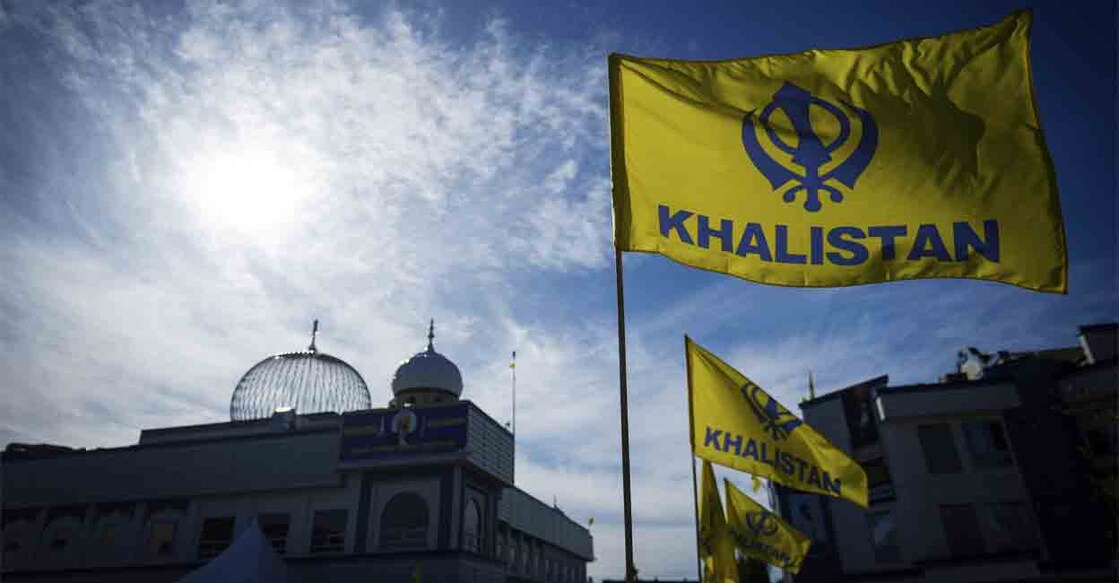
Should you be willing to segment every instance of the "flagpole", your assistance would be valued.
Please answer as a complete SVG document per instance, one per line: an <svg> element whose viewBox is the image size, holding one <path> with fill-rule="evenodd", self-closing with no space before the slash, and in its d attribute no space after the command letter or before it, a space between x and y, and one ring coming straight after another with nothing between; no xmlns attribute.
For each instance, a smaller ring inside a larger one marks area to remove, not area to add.
<svg viewBox="0 0 1119 583"><path fill-rule="evenodd" d="M512 444L514 463L514 484L515 482L515 468L516 446L516 353L515 349L512 353L511 369L512 375L511 385L512 383L512 401L511 424L510 431L513 437L513 446Z"/></svg>
<svg viewBox="0 0 1119 583"><path fill-rule="evenodd" d="M512 368L512 408L511 431L515 437L516 431L516 352L515 349L512 353L511 370Z"/></svg>
<svg viewBox="0 0 1119 583"><path fill-rule="evenodd" d="M694 446L695 440L693 407L692 406L692 384L691 365L688 353L688 339L685 334L685 355L689 426L689 456L691 468L693 492L693 506L695 519L696 553L697 582L703 583L703 575L702 558L700 554L701 541L700 536L700 520L698 500L698 491L695 464Z"/></svg>
<svg viewBox="0 0 1119 583"><path fill-rule="evenodd" d="M620 423L621 427L621 446L623 481L623 508L625 543L626 583L636 582L636 569L633 558L630 474L627 377L624 310L624 298L622 252L615 245L615 256L619 360Z"/></svg>

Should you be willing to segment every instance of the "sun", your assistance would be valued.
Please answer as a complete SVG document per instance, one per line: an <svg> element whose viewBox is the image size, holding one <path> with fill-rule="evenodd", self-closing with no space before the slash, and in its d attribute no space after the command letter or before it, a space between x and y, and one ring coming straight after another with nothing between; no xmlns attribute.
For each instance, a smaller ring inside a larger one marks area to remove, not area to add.
<svg viewBox="0 0 1119 583"><path fill-rule="evenodd" d="M182 198L204 228L224 235L266 243L276 242L289 233L301 217L301 212L309 200L312 189L298 166L287 162L278 148L272 148L265 144L237 144L208 148L187 160L182 169Z"/></svg>

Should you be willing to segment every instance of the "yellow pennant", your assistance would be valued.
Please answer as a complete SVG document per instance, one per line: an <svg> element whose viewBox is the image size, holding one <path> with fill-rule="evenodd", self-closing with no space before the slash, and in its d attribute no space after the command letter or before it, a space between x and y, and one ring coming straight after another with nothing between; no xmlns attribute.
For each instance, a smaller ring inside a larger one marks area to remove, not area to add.
<svg viewBox="0 0 1119 583"><path fill-rule="evenodd" d="M738 583L737 565L734 553L734 543L729 532L711 462L704 461L703 466L700 497L698 526L699 532L699 554L704 566L704 583Z"/></svg>
<svg viewBox="0 0 1119 583"><path fill-rule="evenodd" d="M610 55L614 236L617 250L659 253L683 264L769 284L800 287L843 286L919 278L972 278L998 281L1041 291L1066 293L1067 267L1065 236L1052 164L1044 142L1034 101L1028 60L1031 13L1017 12L996 25L936 37L908 40L851 50L812 50L790 55L703 62Z"/></svg>
<svg viewBox="0 0 1119 583"><path fill-rule="evenodd" d="M860 465L738 371L686 337L686 353L692 421L692 445L694 454L705 460L769 479L791 488L849 500L864 507L868 506L867 476Z"/></svg>
<svg viewBox="0 0 1119 583"><path fill-rule="evenodd" d="M728 480L724 480L727 507L728 527L738 550L747 556L758 559L794 574L798 572L811 543L809 538L763 507L737 488Z"/></svg>

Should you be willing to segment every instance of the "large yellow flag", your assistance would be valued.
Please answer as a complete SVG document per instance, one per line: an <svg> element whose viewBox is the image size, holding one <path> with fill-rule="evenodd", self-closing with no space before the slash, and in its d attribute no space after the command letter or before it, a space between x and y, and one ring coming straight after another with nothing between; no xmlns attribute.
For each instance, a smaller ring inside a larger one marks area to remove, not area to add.
<svg viewBox="0 0 1119 583"><path fill-rule="evenodd" d="M614 236L617 250L658 253L687 265L770 284L812 287L840 286L919 278L973 278L999 281L1041 291L1066 293L1067 263L1065 239L1054 174L1035 108L1028 57L1031 14L1019 11L998 24L943 36L903 41L852 50L824 50L740 60L699 62L610 55Z"/></svg>
<svg viewBox="0 0 1119 583"><path fill-rule="evenodd" d="M748 557L756 558L795 574L798 572L811 543L809 538L763 507L737 488L728 480L724 480L726 495L728 526L738 550Z"/></svg>
<svg viewBox="0 0 1119 583"><path fill-rule="evenodd" d="M686 337L686 354L692 422L692 446L695 455L715 463L767 478L791 488L847 499L864 507L868 506L867 477L862 467L811 427L804 423L762 389L729 365Z"/></svg>
<svg viewBox="0 0 1119 583"><path fill-rule="evenodd" d="M712 467L710 462L704 461L703 467L699 508L699 554L704 566L704 583L738 583L737 566L734 553L734 543L728 529Z"/></svg>

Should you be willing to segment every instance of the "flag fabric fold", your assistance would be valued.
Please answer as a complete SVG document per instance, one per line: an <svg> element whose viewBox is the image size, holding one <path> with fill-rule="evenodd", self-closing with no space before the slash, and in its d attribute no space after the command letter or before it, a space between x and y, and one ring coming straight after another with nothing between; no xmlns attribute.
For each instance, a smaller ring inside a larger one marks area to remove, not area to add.
<svg viewBox="0 0 1119 583"><path fill-rule="evenodd" d="M725 61L687 61L610 55L614 237L617 250L658 253L683 264L768 284L801 287L843 286L919 278L968 278L998 281L1040 291L1067 292L1067 252L1055 176L1036 110L1029 65L1030 12L1021 11L996 24L936 37L906 40L851 50L812 50L794 54Z"/></svg>
<svg viewBox="0 0 1119 583"><path fill-rule="evenodd" d="M811 543L809 538L756 502L736 487L728 480L724 480L728 527L737 549L746 556L758 559L794 574L798 573Z"/></svg>
<svg viewBox="0 0 1119 583"><path fill-rule="evenodd" d="M686 336L685 341L690 409L692 417L692 448L695 455L705 460L766 478L791 488L849 500L864 507L868 506L867 478L864 469L846 454L742 374Z"/></svg>
<svg viewBox="0 0 1119 583"><path fill-rule="evenodd" d="M704 583L738 583L737 565L734 552L734 543L728 528L711 462L704 461L702 473L698 523L699 555L704 567Z"/></svg>

